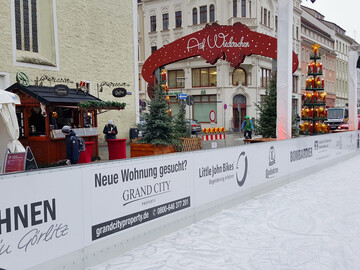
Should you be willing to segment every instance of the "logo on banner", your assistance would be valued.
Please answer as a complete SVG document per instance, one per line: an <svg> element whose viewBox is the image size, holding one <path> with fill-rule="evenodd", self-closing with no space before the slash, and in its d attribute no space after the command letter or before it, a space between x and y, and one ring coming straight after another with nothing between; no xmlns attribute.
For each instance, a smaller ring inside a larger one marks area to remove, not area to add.
<svg viewBox="0 0 360 270"><path fill-rule="evenodd" d="M315 141L314 144L314 149L315 151L319 149L319 145L318 141Z"/></svg>
<svg viewBox="0 0 360 270"><path fill-rule="evenodd" d="M297 149L299 150L290 151L290 162L294 162L309 158L311 158L313 155L313 148L311 147L307 147L309 148Z"/></svg>
<svg viewBox="0 0 360 270"><path fill-rule="evenodd" d="M247 175L248 167L248 161L245 151L241 152L237 160L236 171L236 177L238 185L241 187L244 185Z"/></svg>
<svg viewBox="0 0 360 270"><path fill-rule="evenodd" d="M275 158L275 149L272 145L270 148L269 155L269 166L271 166L275 164L276 163Z"/></svg>
<svg viewBox="0 0 360 270"><path fill-rule="evenodd" d="M119 185L122 183L152 179L156 180L164 178L166 176L180 172L185 171L187 167L187 160L182 160L174 163L161 165L162 166L153 166L145 168L127 168L121 169L119 173L107 174L99 172L94 174L94 188L100 188L112 185ZM139 183L139 185L130 187L122 191L123 206L136 202L142 201L142 205L145 205L154 203L156 196L171 192L171 180L165 180L163 181L157 181L144 184Z"/></svg>
<svg viewBox="0 0 360 270"><path fill-rule="evenodd" d="M342 149L342 136L341 138L340 136L338 141L336 141L336 148L341 149Z"/></svg>
<svg viewBox="0 0 360 270"><path fill-rule="evenodd" d="M349 151L353 150L356 146L356 136L355 138L354 134L350 134L349 139L349 141L346 146L346 149Z"/></svg>
<svg viewBox="0 0 360 270"><path fill-rule="evenodd" d="M275 157L275 150L274 146L271 146L269 152L269 166L271 166L275 165L276 162ZM279 170L278 168L271 167L267 169L266 168L265 175L266 173L266 178L274 178L275 174L277 174Z"/></svg>
<svg viewBox="0 0 360 270"><path fill-rule="evenodd" d="M314 141L314 149L315 151L320 150L322 150L319 152L325 152L328 147L329 149L329 144L331 143L331 139L327 139L323 140L318 140Z"/></svg>

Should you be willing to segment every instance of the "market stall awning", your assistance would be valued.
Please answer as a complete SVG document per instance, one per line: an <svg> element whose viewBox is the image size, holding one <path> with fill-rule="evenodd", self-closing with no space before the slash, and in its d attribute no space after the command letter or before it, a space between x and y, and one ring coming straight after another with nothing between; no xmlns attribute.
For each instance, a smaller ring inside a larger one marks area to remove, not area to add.
<svg viewBox="0 0 360 270"><path fill-rule="evenodd" d="M89 94L85 94L82 90L77 91L76 89L72 89L65 87L68 89L59 89L63 91L58 91L55 87L43 86L28 86L26 87L18 83L15 83L6 89L6 91L13 92L20 91L30 96L47 105L52 104L61 104L76 105L81 102L92 101L100 101L100 99L96 97Z"/></svg>

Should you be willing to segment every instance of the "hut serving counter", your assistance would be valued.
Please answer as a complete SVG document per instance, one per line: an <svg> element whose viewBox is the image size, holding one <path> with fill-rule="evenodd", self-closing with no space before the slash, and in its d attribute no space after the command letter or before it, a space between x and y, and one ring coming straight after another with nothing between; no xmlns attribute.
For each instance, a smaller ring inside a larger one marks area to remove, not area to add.
<svg viewBox="0 0 360 270"><path fill-rule="evenodd" d="M94 142L92 153L92 157L98 156L97 110L85 110L79 109L77 105L81 102L85 102L91 100L99 100L99 99L80 90L65 88L65 91L58 93L54 91L54 87L32 86L26 87L17 83L5 90L15 93L20 97L21 105L17 105L16 110L19 126L20 135L19 139L22 144L30 147L38 164L50 164L66 158L66 152L65 137L60 129L65 125L69 125L75 132L77 136L83 137L86 142Z"/></svg>

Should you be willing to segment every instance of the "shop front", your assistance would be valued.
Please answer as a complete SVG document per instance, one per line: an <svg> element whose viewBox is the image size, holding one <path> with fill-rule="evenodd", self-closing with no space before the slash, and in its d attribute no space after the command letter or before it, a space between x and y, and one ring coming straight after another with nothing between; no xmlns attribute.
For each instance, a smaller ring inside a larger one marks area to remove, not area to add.
<svg viewBox="0 0 360 270"><path fill-rule="evenodd" d="M20 134L19 139L22 144L30 147L38 164L51 164L66 158L66 153L65 138L60 129L65 125L69 125L75 132L77 136L83 137L86 142L91 142L92 147L91 156L94 157L98 156L97 109L79 109L78 103L89 101L100 101L99 99L80 90L70 89L64 85L58 85L53 87L37 86L26 86L16 83L5 90L17 94L20 98L21 104L16 106L16 112L19 125Z"/></svg>

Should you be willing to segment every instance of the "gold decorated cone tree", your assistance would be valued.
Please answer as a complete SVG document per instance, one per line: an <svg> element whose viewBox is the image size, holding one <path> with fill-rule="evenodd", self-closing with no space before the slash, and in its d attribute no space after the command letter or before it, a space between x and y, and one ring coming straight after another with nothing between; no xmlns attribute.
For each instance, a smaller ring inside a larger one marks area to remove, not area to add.
<svg viewBox="0 0 360 270"><path fill-rule="evenodd" d="M305 93L303 97L303 104L301 114L300 133L304 135L312 135L329 133L330 129L330 126L325 124L326 119L327 121L326 97L327 94L324 90L324 80L322 77L323 71L323 67L321 62L318 61L322 58L319 52L320 45L316 43L312 46L313 50L310 56L310 61L311 61L308 65L308 76L306 80L306 89Z"/></svg>

